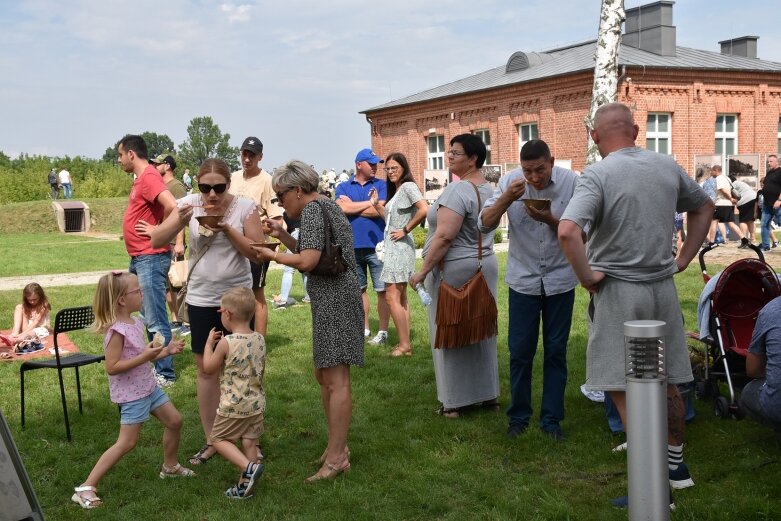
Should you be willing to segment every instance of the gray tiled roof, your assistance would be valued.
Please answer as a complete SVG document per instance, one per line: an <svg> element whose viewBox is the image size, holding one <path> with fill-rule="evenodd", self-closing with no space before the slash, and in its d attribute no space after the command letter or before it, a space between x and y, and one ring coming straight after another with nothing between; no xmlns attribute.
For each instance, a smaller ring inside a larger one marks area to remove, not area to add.
<svg viewBox="0 0 781 521"><path fill-rule="evenodd" d="M543 63L521 70L506 72L506 64L483 72L364 110L362 113L411 104L457 95L511 85L593 69L595 40L546 52L552 59ZM737 71L772 72L781 72L781 63L752 58L724 55L720 53L677 46L676 56L662 56L622 44L619 54L619 65L644 66L650 68L678 68L707 70L711 69L725 69Z"/></svg>

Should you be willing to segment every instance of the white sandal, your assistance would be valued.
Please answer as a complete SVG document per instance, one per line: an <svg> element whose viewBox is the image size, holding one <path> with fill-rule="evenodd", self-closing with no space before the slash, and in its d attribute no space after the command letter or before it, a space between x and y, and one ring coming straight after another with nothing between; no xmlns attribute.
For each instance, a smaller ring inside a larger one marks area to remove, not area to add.
<svg viewBox="0 0 781 521"><path fill-rule="evenodd" d="M193 477L197 474L192 470L188 468L184 467L177 463L175 466L170 468L163 464L159 476L162 479L173 477Z"/></svg>
<svg viewBox="0 0 781 521"><path fill-rule="evenodd" d="M96 495L96 488L92 486L82 485L74 488L75 493L73 495L71 499L74 502L79 504L83 509L93 509L102 505L102 500ZM91 492L95 493L95 498L85 498L80 494L84 492Z"/></svg>

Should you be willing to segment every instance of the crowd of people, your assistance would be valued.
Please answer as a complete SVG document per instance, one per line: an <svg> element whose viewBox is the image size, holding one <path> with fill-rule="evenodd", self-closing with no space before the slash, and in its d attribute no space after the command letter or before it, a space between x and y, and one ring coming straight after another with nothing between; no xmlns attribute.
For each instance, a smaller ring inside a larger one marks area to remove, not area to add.
<svg viewBox="0 0 781 521"><path fill-rule="evenodd" d="M351 469L348 436L352 419L351 367L365 364L364 345L385 346L392 317L399 343L385 352L395 358L414 354L407 286L424 289L433 298L427 316L440 416L451 419L465 417L474 408L500 409L500 387L496 331L443 350L436 341L441 285L459 288L480 273L496 301L499 273L492 237L503 215L508 217L510 244L504 281L509 288L510 403L507 408L507 437L523 437L535 418L531 387L534 358L541 333L543 353L542 397L537 420L540 431L557 442L564 440L567 351L577 284L590 292L585 389L606 393L626 426L623 323L632 320L657 319L666 322L666 342L669 482L673 489L695 485L683 456L685 408L677 385L693 379L673 276L687 267L702 245L725 222L745 241L751 241L756 193L742 182L725 178L715 166L701 188L672 158L634 146L638 130L628 106L612 102L598 109L590 133L603 158L580 174L554 165L554 154L539 138L526 142L520 152L521 165L492 186L480 172L487 154L485 143L473 133L453 136L447 154L449 171L456 177L431 206L424 200L404 155L395 151L383 158L366 148L356 153L354 174L332 186L334 198L324 197L323 179L311 166L295 159L269 173L258 166L263 156L263 142L250 136L241 145L242 169L233 173L222 159L206 159L189 181L196 193L172 181L176 161L170 155L150 159L140 136L125 136L117 146L121 167L135 178L122 228L130 261L128 271L106 274L99 282L94 302L97 329L103 333L111 399L121 407L119 440L101 456L87 479L74 490L72 500L87 509L102 505L96 490L101 477L136 445L141 426L152 414L164 425L161 478L195 476L193 470L180 464L177 455L182 418L163 390L177 379L172 358L183 350L182 331L188 332L197 367L196 394L205 444L189 460L189 467L203 465L218 453L236 466L240 478L224 492L231 499L251 498L264 468L260 438L264 428L266 393L263 383L269 311L264 289L270 263L284 266L283 289L273 305L286 306L295 270L304 274L305 295L311 306L314 377L320 387L328 440L309 483L335 478ZM750 374L758 378L744 398L752 414L778 428L776 389L779 385L779 328L766 314L761 315L749 355ZM48 322L48 303L41 287L26 289L15 336ZM762 190L763 227L781 214L781 170L774 164ZM186 243L190 254L184 307L166 281L172 257L184 255ZM676 255L657 245L669 243L673 214L686 215L686 237L680 237ZM426 219L428 226L421 267L416 269L412 230ZM189 330L171 326L166 308L166 293L172 311L184 309ZM379 329L374 336L370 328L369 278L375 295ZM642 230L644 241L624 241L626 230ZM734 203L740 213L740 226L731 222ZM376 176L382 164L388 181Z"/></svg>
<svg viewBox="0 0 781 521"><path fill-rule="evenodd" d="M773 226L781 226L781 207L779 199L781 192L781 169L778 164L778 157L774 154L769 154L767 160L767 174L760 181L760 190L756 190L734 173L723 174L721 165L712 165L703 170L709 176L701 180L700 185L715 204L714 214L707 237L707 245L729 244L728 230L733 232L740 240L739 249L745 249L756 242L755 220L760 219L761 225L759 247L764 251L769 251L779 245L772 232ZM736 214L738 223L734 222Z"/></svg>

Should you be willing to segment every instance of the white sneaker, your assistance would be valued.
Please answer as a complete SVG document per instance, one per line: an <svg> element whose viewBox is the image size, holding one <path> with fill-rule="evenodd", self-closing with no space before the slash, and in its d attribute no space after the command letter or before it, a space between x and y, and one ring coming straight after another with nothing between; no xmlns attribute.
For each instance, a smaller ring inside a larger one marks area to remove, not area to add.
<svg viewBox="0 0 781 521"><path fill-rule="evenodd" d="M627 442L623 442L625 443L622 443L612 449L612 452L616 453L621 452L623 452L627 450Z"/></svg>
<svg viewBox="0 0 781 521"><path fill-rule="evenodd" d="M371 333L369 329L365 329L364 332L364 336L365 338L369 338L371 335Z"/></svg>
<svg viewBox="0 0 781 521"><path fill-rule="evenodd" d="M379 331L375 337L371 339L368 343L371 345L381 345L386 343L387 342L388 334L386 331Z"/></svg>

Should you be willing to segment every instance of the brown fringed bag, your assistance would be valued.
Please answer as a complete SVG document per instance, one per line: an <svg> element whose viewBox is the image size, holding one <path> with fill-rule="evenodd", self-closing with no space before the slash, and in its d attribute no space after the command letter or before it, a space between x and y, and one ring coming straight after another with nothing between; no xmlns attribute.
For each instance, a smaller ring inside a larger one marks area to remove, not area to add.
<svg viewBox="0 0 781 521"><path fill-rule="evenodd" d="M440 265L440 283L436 315L436 330L434 348L448 349L473 344L498 334L498 314L496 302L482 272L482 235L478 227L478 270L461 288L454 288L445 282L443 276L443 264ZM481 199L477 187L471 183L477 194L477 212L481 210Z"/></svg>

